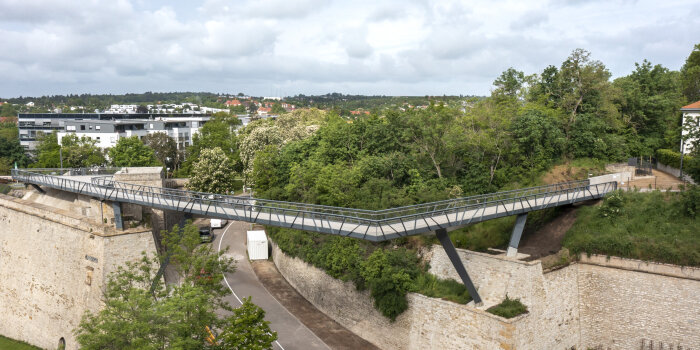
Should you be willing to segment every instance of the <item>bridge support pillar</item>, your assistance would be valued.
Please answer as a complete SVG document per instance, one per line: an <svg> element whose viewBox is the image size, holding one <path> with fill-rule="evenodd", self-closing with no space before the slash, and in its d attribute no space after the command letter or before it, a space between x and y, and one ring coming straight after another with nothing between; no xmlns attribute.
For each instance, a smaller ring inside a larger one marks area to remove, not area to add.
<svg viewBox="0 0 700 350"><path fill-rule="evenodd" d="M39 192L42 194L43 194L47 193L39 186L35 184L31 183L30 185L34 188Z"/></svg>
<svg viewBox="0 0 700 350"><path fill-rule="evenodd" d="M112 206L114 213L115 221L115 225L117 230L123 230L124 228L122 215L121 204L122 203L114 201L116 202L112 202Z"/></svg>
<svg viewBox="0 0 700 350"><path fill-rule="evenodd" d="M483 303L458 254L445 229L438 229L436 232L436 236L440 241L445 251L456 270L462 280L470 295L473 299L477 307L483 305Z"/></svg>
<svg viewBox="0 0 700 350"><path fill-rule="evenodd" d="M506 257L515 257L517 254L519 244L526 221L527 217L527 213L517 215L515 224L512 233L509 245L507 249Z"/></svg>

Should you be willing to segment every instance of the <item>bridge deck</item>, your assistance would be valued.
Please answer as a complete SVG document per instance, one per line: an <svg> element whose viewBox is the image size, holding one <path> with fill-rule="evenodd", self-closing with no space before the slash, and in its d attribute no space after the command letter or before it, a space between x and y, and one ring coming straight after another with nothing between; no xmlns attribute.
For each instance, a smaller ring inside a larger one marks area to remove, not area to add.
<svg viewBox="0 0 700 350"><path fill-rule="evenodd" d="M449 230L492 219L599 198L616 188L616 181L592 185L586 180L515 190L376 211L276 201L244 197L213 194L137 185L114 181L111 176L83 174L76 176L38 173L31 170L15 169L12 173L13 178L23 182L92 196L106 200L143 205L160 209L171 210L217 218L221 218L351 237L374 241L382 241L444 229Z"/></svg>

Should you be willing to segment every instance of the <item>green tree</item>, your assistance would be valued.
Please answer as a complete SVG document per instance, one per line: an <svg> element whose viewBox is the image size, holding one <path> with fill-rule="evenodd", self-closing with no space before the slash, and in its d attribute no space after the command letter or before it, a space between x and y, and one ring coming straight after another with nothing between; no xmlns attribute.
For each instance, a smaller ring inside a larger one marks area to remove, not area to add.
<svg viewBox="0 0 700 350"><path fill-rule="evenodd" d="M689 103L695 102L700 100L700 44L696 44L690 55L687 58L685 63L681 69L681 85L683 93Z"/></svg>
<svg viewBox="0 0 700 350"><path fill-rule="evenodd" d="M190 179L187 185L188 189L195 191L226 194L226 193L233 192L235 183L235 172L233 166L228 158L221 148L216 147L212 149L205 149L201 152L198 160L194 163Z"/></svg>
<svg viewBox="0 0 700 350"><path fill-rule="evenodd" d="M631 134L638 137L639 141L627 138L631 142L638 142L640 146L636 146L631 151L634 155L651 154L657 149L676 145L680 141L679 136L672 135L678 131L676 126L677 122L678 110L684 101L680 90L678 73L669 70L660 65L653 65L645 59L641 64L636 63L636 69L630 75L616 79L612 85L621 92L615 102L619 107L623 119L631 130Z"/></svg>
<svg viewBox="0 0 700 350"><path fill-rule="evenodd" d="M233 310L233 314L230 318L234 321L226 323L219 337L219 343L223 349L248 349L255 350L272 349L272 344L277 338L276 332L272 332L269 327L269 321L264 321L265 311L251 302L251 297L243 298L243 303L240 307Z"/></svg>
<svg viewBox="0 0 700 350"><path fill-rule="evenodd" d="M272 105L271 109L271 113L274 114L281 114L286 113L286 110L282 107L280 102L276 102Z"/></svg>
<svg viewBox="0 0 700 350"><path fill-rule="evenodd" d="M522 167L538 170L545 170L550 163L561 155L563 151L565 142L565 138L557 123L556 119L546 114L547 110L528 109L516 118L512 127L512 132L514 139L515 152L520 155L520 163Z"/></svg>
<svg viewBox="0 0 700 350"><path fill-rule="evenodd" d="M24 148L20 144L18 136L18 129L14 123L8 123L0 123L0 158L6 164L14 165L16 163L19 167L24 167L29 163L29 158L26 156ZM6 170L2 172L7 172Z"/></svg>
<svg viewBox="0 0 700 350"><path fill-rule="evenodd" d="M75 168L97 166L101 166L106 164L106 160L103 151L96 146L96 141L86 136L78 138L75 134L71 133L62 137L61 141L61 145L64 167L70 167Z"/></svg>
<svg viewBox="0 0 700 350"><path fill-rule="evenodd" d="M461 137L459 126L456 122L457 112L441 105L439 106L432 106L425 110L413 110L407 112L407 120L406 136L411 142L416 156L423 157L427 157L434 168L438 178L443 178L443 166L453 154L453 149L460 143L455 140Z"/></svg>
<svg viewBox="0 0 700 350"><path fill-rule="evenodd" d="M199 132L193 135L192 141L192 145L185 150L185 159L179 172L179 176L190 176L193 164L199 159L202 150L217 147L221 148L230 160L236 171L240 172L242 168L238 142L236 134L236 129L242 122L237 117L222 113L214 116L202 126Z"/></svg>
<svg viewBox="0 0 700 350"><path fill-rule="evenodd" d="M142 140L145 145L153 150L155 158L162 164L163 164L172 171L179 165L180 159L175 141L165 133L159 132L153 133L144 136Z"/></svg>
<svg viewBox="0 0 700 350"><path fill-rule="evenodd" d="M3 103L0 107L0 117L17 117L18 109L13 104L9 103Z"/></svg>
<svg viewBox="0 0 700 350"><path fill-rule="evenodd" d="M502 96L514 98L517 98L523 95L522 91L525 83L525 78L524 72L518 71L511 67L502 73L494 82L495 89L492 95L497 96Z"/></svg>
<svg viewBox="0 0 700 350"><path fill-rule="evenodd" d="M30 166L40 168L59 168L61 164L60 159L61 155L60 146L57 140L57 136L56 132L48 134L42 134L37 137L38 144L36 149L37 153L37 161Z"/></svg>
<svg viewBox="0 0 700 350"><path fill-rule="evenodd" d="M569 131L573 126L576 121L576 117L581 112L585 102L594 98L602 92L609 84L608 80L610 76L609 72L602 62L590 59L590 52L582 49L575 49L572 53L562 65L558 75L559 79L559 93L561 97L560 106L568 115L568 119L565 124L567 132L567 139L571 136Z"/></svg>
<svg viewBox="0 0 700 350"><path fill-rule="evenodd" d="M245 106L241 105L237 105L239 106L234 106L230 107L230 113L233 114L246 114L246 110Z"/></svg>
<svg viewBox="0 0 700 350"><path fill-rule="evenodd" d="M145 145L137 136L133 136L129 137L120 137L116 145L108 150L108 154L112 165L120 167L132 167L155 166L160 165L154 154L154 150Z"/></svg>
<svg viewBox="0 0 700 350"><path fill-rule="evenodd" d="M177 226L169 232L163 232L172 263L176 268L181 284L165 284L157 272L159 263L165 261L165 256L148 257L144 255L140 261L127 263L109 276L104 293L105 307L97 313L86 312L75 334L82 349L230 349L234 339L242 333L250 337L245 344L255 344L260 349L271 349L271 344L276 338L276 333L270 331L268 324L263 318L264 312L248 300L240 309L232 309L222 298L224 291L222 284L223 274L234 271L233 260L225 257L223 252L216 253L211 246L199 244L199 235L196 227L189 223L181 228ZM210 342L210 335L207 328L222 331L214 342ZM232 314L227 317L216 316L221 309Z"/></svg>

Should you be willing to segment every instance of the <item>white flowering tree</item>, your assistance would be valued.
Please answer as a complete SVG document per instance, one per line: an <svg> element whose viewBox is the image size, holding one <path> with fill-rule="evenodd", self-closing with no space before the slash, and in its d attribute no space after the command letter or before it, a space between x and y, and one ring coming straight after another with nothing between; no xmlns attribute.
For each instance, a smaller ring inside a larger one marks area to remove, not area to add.
<svg viewBox="0 0 700 350"><path fill-rule="evenodd" d="M241 131L241 136L239 144L240 155L244 168L244 175L248 184L250 184L250 175L253 170L253 166L256 153L271 145L279 147L286 143L303 139L310 136L317 130L325 117L325 112L315 109L309 110L298 110L291 113L281 115L276 121L267 120L263 120L252 123L245 129Z"/></svg>
<svg viewBox="0 0 700 350"><path fill-rule="evenodd" d="M235 172L232 164L221 148L216 147L212 149L203 149L198 160L193 165L192 173L187 188L194 191L225 194L234 190L234 184Z"/></svg>

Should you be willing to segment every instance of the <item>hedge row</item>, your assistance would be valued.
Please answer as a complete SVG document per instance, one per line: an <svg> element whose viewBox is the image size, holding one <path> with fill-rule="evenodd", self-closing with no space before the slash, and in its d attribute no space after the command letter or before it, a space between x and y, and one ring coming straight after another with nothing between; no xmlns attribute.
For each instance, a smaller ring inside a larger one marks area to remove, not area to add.
<svg viewBox="0 0 700 350"><path fill-rule="evenodd" d="M666 149L660 149L656 151L656 156L659 163L679 169L680 168L681 152L676 152L672 150ZM683 158L684 163L688 163L693 162L693 157L686 154Z"/></svg>

